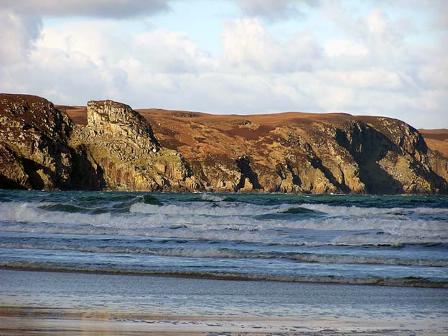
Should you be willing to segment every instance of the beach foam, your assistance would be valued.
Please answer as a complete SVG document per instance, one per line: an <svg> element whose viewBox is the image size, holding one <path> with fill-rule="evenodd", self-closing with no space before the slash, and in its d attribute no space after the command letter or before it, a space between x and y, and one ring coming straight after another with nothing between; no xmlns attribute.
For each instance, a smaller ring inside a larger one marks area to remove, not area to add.
<svg viewBox="0 0 448 336"><path fill-rule="evenodd" d="M49 262L74 265L70 259L76 253L89 253L92 260L105 260L117 257L141 259L146 256L162 261L162 271L167 271L178 263L192 258L204 263L203 268L194 272L214 273L210 267L222 260L226 261L217 273L241 273L243 269L261 260L267 260L266 264L286 269L292 264L298 269L285 278L300 278L298 265L327 265L333 274L324 274L340 279L339 269L329 266L358 265L363 267L362 272L372 272L370 278L377 279L377 266L408 267L407 275L420 279L426 279L431 270L439 268L440 277L445 277L440 269L448 266L448 201L444 208L443 197L393 197L375 198L376 206L372 208L372 196L333 196L255 195L175 194L67 192L63 193L15 192L2 191L0 197L0 254L6 257L11 249L24 252L20 260L10 260L5 266L32 261L36 250L45 251ZM285 274L269 274L271 266L267 267L262 277L283 277ZM389 278L398 279L404 275L390 272ZM190 272L186 263L183 269L175 271L182 274ZM357 279L353 274L345 274L345 279ZM119 273L122 266L119 262L114 266ZM60 251L72 252L63 258Z"/></svg>

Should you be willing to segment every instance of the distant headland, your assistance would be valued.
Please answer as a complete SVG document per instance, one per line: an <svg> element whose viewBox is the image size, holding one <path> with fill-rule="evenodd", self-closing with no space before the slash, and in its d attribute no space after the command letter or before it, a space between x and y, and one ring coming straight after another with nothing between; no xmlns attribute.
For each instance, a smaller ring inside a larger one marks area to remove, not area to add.
<svg viewBox="0 0 448 336"><path fill-rule="evenodd" d="M87 106L56 106L42 97L17 94L0 94L0 188L59 190L96 190L248 192L323 193L364 193L387 194L410 193L448 193L448 130L417 130L402 121L385 117L357 116L340 113L304 113L294 112L258 115L216 115L196 112L149 109L134 110L127 105L109 100L88 102Z"/></svg>

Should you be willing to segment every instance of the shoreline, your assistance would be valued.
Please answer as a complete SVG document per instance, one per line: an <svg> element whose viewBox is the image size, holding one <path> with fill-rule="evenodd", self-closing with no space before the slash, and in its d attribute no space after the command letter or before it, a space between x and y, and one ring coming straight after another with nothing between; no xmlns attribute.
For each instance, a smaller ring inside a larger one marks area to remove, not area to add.
<svg viewBox="0 0 448 336"><path fill-rule="evenodd" d="M39 309L26 307L14 308L0 308L0 332L4 335L99 335L141 335L154 334L170 336L179 335L189 336L198 335L250 335L254 336L271 335L336 336L340 335L355 336L368 336L381 335L402 336L406 335L439 336L446 335L446 331L433 329L425 330L411 330L400 321L384 321L372 319L366 320L348 318L343 320L336 318L323 317L319 319L273 318L209 316L179 315L144 315L121 313L106 311L65 311L61 313L61 309Z"/></svg>
<svg viewBox="0 0 448 336"><path fill-rule="evenodd" d="M118 270L78 269L72 269L61 266L48 267L34 266L22 266L0 265L0 270L58 273L109 275L138 276L190 279L217 280L225 281L266 282L294 283L315 284L348 285L353 286L369 286L392 287L417 288L437 288L444 289L448 288L448 282L439 282L421 281L415 278L393 279L348 279L332 277L309 278L311 277L295 278L284 276L268 276L270 277L256 275L230 274L232 273L224 274L176 272L159 272L131 270Z"/></svg>
<svg viewBox="0 0 448 336"><path fill-rule="evenodd" d="M0 332L5 336L19 335L23 336L52 335L132 335L164 335L168 336L181 335L187 336L234 335L269 336L275 335L282 336L338 336L342 335L353 336L376 336L380 335L401 336L415 335L426 336L443 336L447 333L442 330L417 330L409 329L398 323L384 325L379 321L370 321L366 324L360 321L350 320L344 321L336 320L291 320L287 321L275 319L269 320L249 320L239 319L207 318L199 316L168 316L152 317L141 319L113 317L105 318L109 313L104 313L103 317L91 316L87 313L79 317L69 318L38 316L33 316L33 312L27 309L24 313L13 316L3 316L0 312Z"/></svg>
<svg viewBox="0 0 448 336"><path fill-rule="evenodd" d="M175 335L306 335L310 336L363 335L426 335L446 335L448 328L445 322L448 316L447 303L447 289L416 288L300 283L229 281L148 276L139 277L124 275L110 275L0 270L0 280L3 285L0 289L0 335L99 335L142 335L146 334Z"/></svg>
<svg viewBox="0 0 448 336"><path fill-rule="evenodd" d="M250 195L267 196L271 195L300 196L304 197L311 196L346 196L363 197L367 196L376 197L423 197L427 196L438 197L448 197L448 191L444 192L430 192L390 193L355 192L357 191L347 192L306 192L272 191L256 190L258 189L247 191L237 190L233 191L225 190L214 190L200 189L192 191L190 190L160 190L138 189L114 189L110 188L94 189L71 189L51 188L47 189L5 188L0 188L0 191L34 192L51 193L59 193L81 192L102 193L145 194L182 194L189 195L204 194L228 196L231 195Z"/></svg>

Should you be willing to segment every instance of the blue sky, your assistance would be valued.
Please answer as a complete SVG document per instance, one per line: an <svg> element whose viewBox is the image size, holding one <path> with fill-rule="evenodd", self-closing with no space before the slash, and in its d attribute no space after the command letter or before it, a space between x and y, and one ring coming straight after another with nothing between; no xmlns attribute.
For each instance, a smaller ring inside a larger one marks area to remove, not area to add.
<svg viewBox="0 0 448 336"><path fill-rule="evenodd" d="M402 119L416 127L435 128L448 127L448 64L445 49L448 39L447 1L441 0L210 0L119 0L115 1L93 0L86 2L71 0L3 0L0 15L0 91L41 95L57 103L84 105L90 99L112 99L127 103L134 107L155 107L244 114L289 111L305 111L322 112L340 111L356 114L383 115Z"/></svg>

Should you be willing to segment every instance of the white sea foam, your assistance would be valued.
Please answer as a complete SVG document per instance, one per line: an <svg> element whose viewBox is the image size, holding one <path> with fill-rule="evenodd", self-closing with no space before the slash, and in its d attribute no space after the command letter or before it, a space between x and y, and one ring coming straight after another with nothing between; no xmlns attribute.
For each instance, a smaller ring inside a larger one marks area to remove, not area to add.
<svg viewBox="0 0 448 336"><path fill-rule="evenodd" d="M448 215L448 209L444 208L427 208L423 207L415 208L383 208L367 207L345 206L336 206L324 204L301 204L300 207L312 210L326 213L330 215L343 216L368 216L373 215L382 217L387 216L391 217L409 214L417 214L424 215L422 214L435 215Z"/></svg>
<svg viewBox="0 0 448 336"><path fill-rule="evenodd" d="M260 215L283 211L291 207L291 205L284 204L277 206L266 206L243 203L223 203L219 205L207 202L183 202L183 203L164 205L161 206L141 203L133 204L130 208L130 212L134 213L157 214L180 216L193 215L203 215L220 217L221 216L230 216L234 215L241 216L247 216Z"/></svg>
<svg viewBox="0 0 448 336"><path fill-rule="evenodd" d="M198 195L156 195L67 193L13 193L6 199L17 201L0 203L0 267L60 267L64 269L115 272L167 273L219 276L226 273L231 277L274 279L325 281L339 279L368 279L372 282L404 279L414 286L416 279L434 279L446 282L448 278L448 256L446 248L448 241L448 208L427 208L423 206L443 206L444 198L431 197L427 204L419 198L409 202L387 198L379 199L377 203L363 197L335 196L338 205L329 205L315 202L334 202L333 198L312 196L303 204L304 197L254 195L225 198L219 195L205 193ZM394 203L396 208L381 208ZM414 202L422 207L412 208ZM379 207L362 207L375 204Z"/></svg>
<svg viewBox="0 0 448 336"><path fill-rule="evenodd" d="M448 226L445 222L438 220L414 219L404 218L393 213L413 211L417 213L444 214L445 209L418 208L414 209L386 209L332 206L320 204L306 204L299 207L327 213L327 217L298 219L293 215L284 219L261 219L256 216L270 214L279 214L290 208L295 207L290 204L272 205L256 205L244 203L219 202L219 206L209 202L179 202L172 204L159 206L141 203L133 204L129 213L112 214L108 213L96 214L50 211L40 208L45 203L17 202L0 203L0 218L2 230L7 231L86 234L105 233L125 235L134 235L216 240L244 240L256 242L299 245L340 244L394 244L417 243L443 243L448 241Z"/></svg>
<svg viewBox="0 0 448 336"><path fill-rule="evenodd" d="M219 202L224 201L225 197L210 193L201 193L201 199L205 201Z"/></svg>
<svg viewBox="0 0 448 336"><path fill-rule="evenodd" d="M34 243L18 242L14 243L0 243L0 249L39 249L63 251L75 251L93 253L104 253L121 254L165 256L172 257L204 258L233 259L261 259L286 260L298 262L313 263L338 264L396 265L407 266L448 267L448 259L426 258L413 258L409 257L401 258L395 256L385 255L363 255L360 251L356 254L299 253L272 251L242 250L225 248L181 247L175 248L149 247L98 246L82 245L50 241L37 245Z"/></svg>

